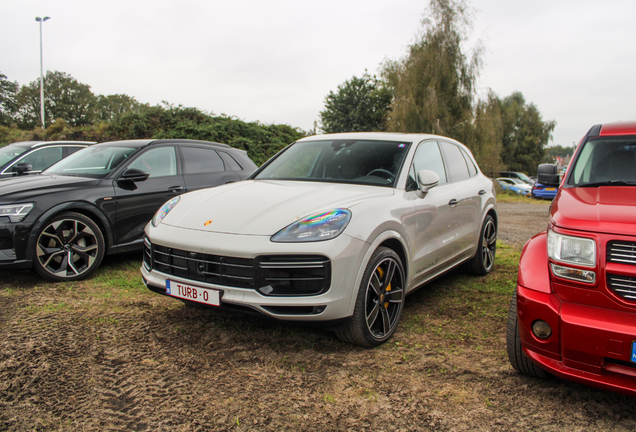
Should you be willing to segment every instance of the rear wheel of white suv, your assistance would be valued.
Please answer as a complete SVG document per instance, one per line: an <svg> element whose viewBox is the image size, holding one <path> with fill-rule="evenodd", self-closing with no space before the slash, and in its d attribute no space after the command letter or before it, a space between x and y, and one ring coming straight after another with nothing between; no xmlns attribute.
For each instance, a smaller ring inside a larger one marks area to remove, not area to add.
<svg viewBox="0 0 636 432"><path fill-rule="evenodd" d="M483 223L480 233L480 239L476 254L466 265L467 268L470 273L476 275L483 276L487 274L492 270L494 263L496 251L497 227L493 217L491 215L487 215Z"/></svg>

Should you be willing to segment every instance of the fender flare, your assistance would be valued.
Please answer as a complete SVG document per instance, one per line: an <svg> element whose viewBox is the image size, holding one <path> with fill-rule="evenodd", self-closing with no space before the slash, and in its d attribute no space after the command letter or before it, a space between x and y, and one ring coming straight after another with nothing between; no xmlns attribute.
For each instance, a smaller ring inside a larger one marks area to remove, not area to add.
<svg viewBox="0 0 636 432"><path fill-rule="evenodd" d="M520 257L517 284L525 288L548 294L552 293L547 252L547 232L544 231L537 234L527 241L522 250Z"/></svg>

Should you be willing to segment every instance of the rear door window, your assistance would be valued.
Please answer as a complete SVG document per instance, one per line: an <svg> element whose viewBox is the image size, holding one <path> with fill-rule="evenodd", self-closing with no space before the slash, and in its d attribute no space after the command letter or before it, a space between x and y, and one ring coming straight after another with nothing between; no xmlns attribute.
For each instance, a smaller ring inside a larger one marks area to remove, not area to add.
<svg viewBox="0 0 636 432"><path fill-rule="evenodd" d="M449 176L449 181L456 182L468 179L470 176L466 162L460 148L456 145L446 142L440 142Z"/></svg>

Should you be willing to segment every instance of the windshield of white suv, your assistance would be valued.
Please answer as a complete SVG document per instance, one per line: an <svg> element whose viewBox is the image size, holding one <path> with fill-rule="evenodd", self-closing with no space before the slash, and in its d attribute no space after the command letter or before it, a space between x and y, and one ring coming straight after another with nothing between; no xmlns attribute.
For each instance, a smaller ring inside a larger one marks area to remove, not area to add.
<svg viewBox="0 0 636 432"><path fill-rule="evenodd" d="M573 186L591 187L609 185L636 185L636 137L621 137L619 138L594 138L585 142L572 168L572 172L566 184Z"/></svg>
<svg viewBox="0 0 636 432"><path fill-rule="evenodd" d="M137 148L116 146L91 146L76 152L48 168L42 173L49 174L57 174L88 177L98 178L102 178L106 176L114 170L132 154L137 150Z"/></svg>
<svg viewBox="0 0 636 432"><path fill-rule="evenodd" d="M326 140L298 142L292 145L255 175L253 179L272 179L367 184L386 186L393 186L408 150L410 143L400 142L359 140Z"/></svg>

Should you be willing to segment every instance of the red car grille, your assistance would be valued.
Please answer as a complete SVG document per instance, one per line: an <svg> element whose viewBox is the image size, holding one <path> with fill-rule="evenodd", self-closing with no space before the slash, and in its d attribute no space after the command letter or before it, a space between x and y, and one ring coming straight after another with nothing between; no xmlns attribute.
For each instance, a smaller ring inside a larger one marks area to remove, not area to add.
<svg viewBox="0 0 636 432"><path fill-rule="evenodd" d="M614 263L636 265L636 243L632 242L616 241L610 241L607 246L607 260Z"/></svg>
<svg viewBox="0 0 636 432"><path fill-rule="evenodd" d="M612 274L607 273L607 284L610 289L615 293L624 299L632 301L636 301L636 278L632 277Z"/></svg>

